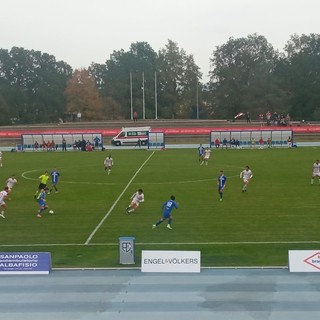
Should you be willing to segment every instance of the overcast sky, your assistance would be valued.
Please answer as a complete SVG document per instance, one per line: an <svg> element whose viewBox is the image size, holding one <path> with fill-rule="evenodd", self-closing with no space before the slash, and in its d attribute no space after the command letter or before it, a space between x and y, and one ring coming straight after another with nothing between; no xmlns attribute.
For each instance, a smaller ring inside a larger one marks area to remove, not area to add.
<svg viewBox="0 0 320 320"><path fill-rule="evenodd" d="M210 68L209 59L216 47L226 43L230 37L238 38L247 36L254 33L265 36L274 48L282 51L286 43L293 34L300 34L320 33L320 0L157 0L1 0L0 39L0 48L9 50L14 46L22 47L28 50L34 49L54 55L57 60L63 60L75 68L88 67L92 62L103 63L109 58L111 53L122 49L128 51L131 44L138 41L148 42L156 52L167 44L169 38L177 43L179 48L185 50L187 54L193 54L196 63L201 69L205 80Z"/></svg>

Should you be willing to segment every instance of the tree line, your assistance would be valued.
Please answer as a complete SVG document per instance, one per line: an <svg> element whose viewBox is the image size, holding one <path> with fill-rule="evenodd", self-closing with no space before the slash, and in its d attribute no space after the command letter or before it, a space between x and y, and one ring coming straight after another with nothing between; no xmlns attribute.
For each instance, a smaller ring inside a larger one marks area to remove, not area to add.
<svg viewBox="0 0 320 320"><path fill-rule="evenodd" d="M320 34L292 35L281 52L274 49L264 36L253 34L242 38L229 38L227 42L215 48L209 58L210 66L208 83L202 83L202 74L193 57L171 40L157 52L146 42L132 43L128 51L120 50L113 52L104 64L93 63L87 68L74 70L65 61L57 61L53 55L19 47L14 47L10 50L0 49L0 125L57 122L59 118L65 121L73 121L80 112L82 119L89 121L103 120L132 119L133 112L138 112L139 118L150 119L166 119L173 118L196 119L232 119L240 112L249 112L253 119L267 112L289 115L292 119L314 121L320 120Z"/></svg>

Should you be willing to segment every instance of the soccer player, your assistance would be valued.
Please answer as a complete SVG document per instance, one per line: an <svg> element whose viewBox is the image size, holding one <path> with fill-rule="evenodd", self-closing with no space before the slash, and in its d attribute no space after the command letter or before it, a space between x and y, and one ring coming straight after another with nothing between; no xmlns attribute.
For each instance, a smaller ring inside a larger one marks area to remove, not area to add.
<svg viewBox="0 0 320 320"><path fill-rule="evenodd" d="M312 171L311 184L312 185L314 184L314 180L316 176L318 179L319 185L320 183L320 165L319 160L316 160L312 167Z"/></svg>
<svg viewBox="0 0 320 320"><path fill-rule="evenodd" d="M3 165L2 160L2 153L0 150L0 167L4 166Z"/></svg>
<svg viewBox="0 0 320 320"><path fill-rule="evenodd" d="M132 195L130 199L131 199L131 202L129 206L127 207L126 212L129 214L134 211L138 208L140 203L143 202L144 202L144 194L142 189L140 189Z"/></svg>
<svg viewBox="0 0 320 320"><path fill-rule="evenodd" d="M8 187L8 194L9 196L9 192L10 194L12 190L14 185L17 183L17 179L16 179L15 175L12 175L12 176L8 178L6 182L6 186ZM8 200L11 200L11 198L8 198Z"/></svg>
<svg viewBox="0 0 320 320"><path fill-rule="evenodd" d="M210 151L209 147L206 147L205 151L204 149L204 154L203 159L201 163L201 166L204 162L206 166L208 164L208 160L209 160L211 153L211 149Z"/></svg>
<svg viewBox="0 0 320 320"><path fill-rule="evenodd" d="M41 188L39 195L38 194L37 199L39 204L39 208L37 213L37 217L40 218L42 218L43 210L44 212L47 208L48 210L48 206L46 202L46 196L49 191L49 189L50 188L46 187L42 189Z"/></svg>
<svg viewBox="0 0 320 320"><path fill-rule="evenodd" d="M48 181L50 177L49 176L48 171L45 171L44 174L43 174L38 178L40 182L38 188L38 189L35 194L34 197L36 200L39 193L42 189L46 188Z"/></svg>
<svg viewBox="0 0 320 320"><path fill-rule="evenodd" d="M223 194L225 189L227 178L224 174L224 171L222 170L221 169L219 174L218 181L218 192L220 197L220 201L222 201L223 197Z"/></svg>
<svg viewBox="0 0 320 320"><path fill-rule="evenodd" d="M203 159L204 152L204 148L201 143L198 148L198 150L199 162L202 163Z"/></svg>
<svg viewBox="0 0 320 320"><path fill-rule="evenodd" d="M9 192L11 192L11 191L16 183L17 183L17 180L15 175L12 175L11 177L7 179L6 184L7 188L8 186Z"/></svg>
<svg viewBox="0 0 320 320"><path fill-rule="evenodd" d="M60 173L57 169L54 169L50 174L52 187L51 188L49 192L50 194L55 188L55 193L58 193L59 191L57 187L58 181L59 181Z"/></svg>
<svg viewBox="0 0 320 320"><path fill-rule="evenodd" d="M104 162L104 166L105 172L108 172L108 176L111 172L111 171L113 164L113 160L110 154L109 156L105 158Z"/></svg>
<svg viewBox="0 0 320 320"><path fill-rule="evenodd" d="M161 219L152 226L153 230L155 228L168 218L168 221L167 228L171 230L172 230L171 223L173 218L171 214L171 213L174 208L178 209L178 207L179 207L177 202L175 202L175 196L173 195L169 198L171 199L167 201L162 204L162 215Z"/></svg>
<svg viewBox="0 0 320 320"><path fill-rule="evenodd" d="M250 166L246 166L244 170L240 173L240 178L244 179L243 180L243 185L242 192L246 192L247 190L247 188L251 178L253 177L253 174L249 167Z"/></svg>
<svg viewBox="0 0 320 320"><path fill-rule="evenodd" d="M9 190L9 189L10 188L6 187L0 192L0 206L1 210L0 215L1 218L5 218L5 210L7 206L6 205L5 201L3 201L7 198Z"/></svg>

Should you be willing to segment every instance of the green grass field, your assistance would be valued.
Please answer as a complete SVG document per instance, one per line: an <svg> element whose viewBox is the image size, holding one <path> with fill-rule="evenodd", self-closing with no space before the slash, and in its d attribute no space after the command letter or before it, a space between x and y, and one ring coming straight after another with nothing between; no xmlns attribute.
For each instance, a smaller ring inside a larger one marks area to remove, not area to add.
<svg viewBox="0 0 320 320"><path fill-rule="evenodd" d="M52 267L119 267L118 238L124 236L134 236L136 241L136 266L140 266L140 250L201 250L202 266L218 267L237 266L287 266L288 250L308 249L320 249L318 224L320 219L318 210L320 187L317 180L314 186L310 186L311 166L319 156L319 148L305 148L292 149L242 150L213 150L208 166L199 166L196 149L170 149L166 151L122 150L110 150L115 163L111 175L105 175L102 162L109 152L36 152L24 153L4 152L4 165L0 170L0 176L3 186L10 175L16 174L18 181L7 203L6 219L0 219L1 252L22 251L52 252ZM47 195L48 206L56 212L52 215L45 213L42 219L36 218L38 203L32 198L38 186L38 177L46 170L50 171L55 168L60 171L59 193ZM150 227L161 217L161 205L173 193L181 208L173 212L174 220L172 224L173 230L168 230L165 222L154 230ZM139 187L144 189L145 201L134 214L129 215L124 211L130 201L130 197ZM247 193L241 193L242 181L238 175L245 165L249 165L254 174ZM220 203L217 191L217 176L222 168L228 178L224 199Z"/></svg>

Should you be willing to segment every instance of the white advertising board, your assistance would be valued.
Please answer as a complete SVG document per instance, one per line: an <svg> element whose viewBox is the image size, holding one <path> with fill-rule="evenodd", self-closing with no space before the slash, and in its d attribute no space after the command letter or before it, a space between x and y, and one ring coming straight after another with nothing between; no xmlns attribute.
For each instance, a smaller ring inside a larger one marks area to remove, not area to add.
<svg viewBox="0 0 320 320"><path fill-rule="evenodd" d="M320 250L289 250L289 271L292 272L320 272Z"/></svg>
<svg viewBox="0 0 320 320"><path fill-rule="evenodd" d="M141 272L176 272L195 273L200 272L201 258L200 251L154 251L142 250L141 259Z"/></svg>

